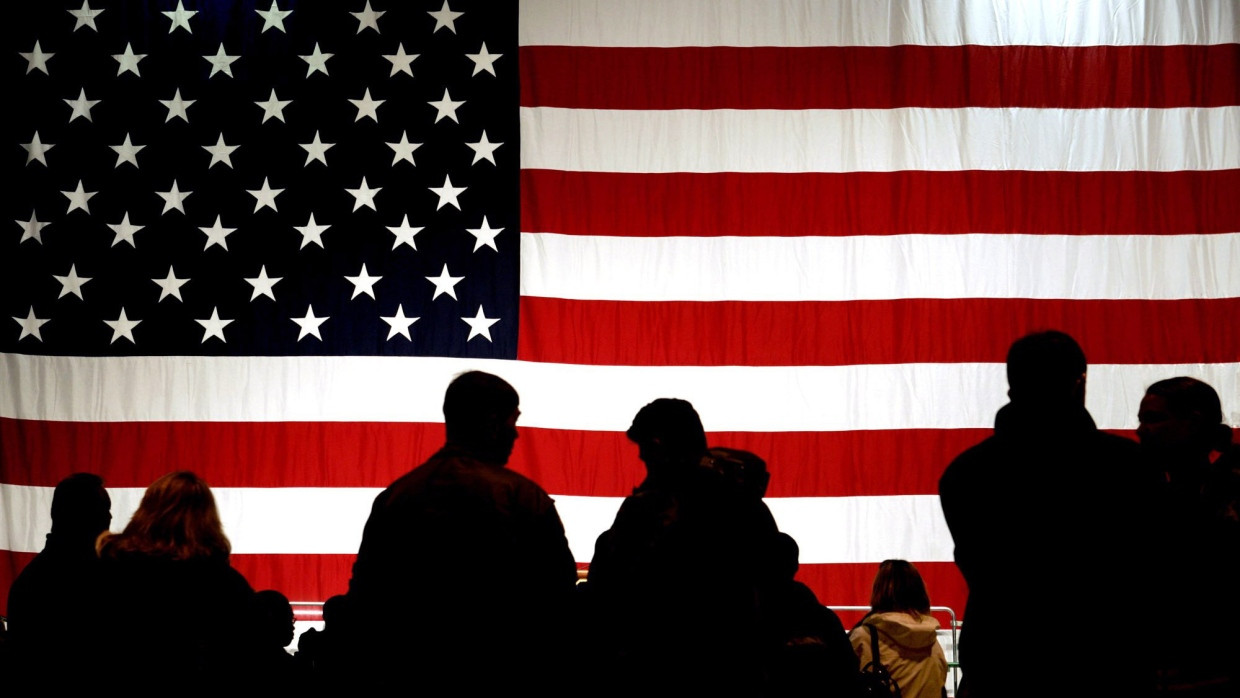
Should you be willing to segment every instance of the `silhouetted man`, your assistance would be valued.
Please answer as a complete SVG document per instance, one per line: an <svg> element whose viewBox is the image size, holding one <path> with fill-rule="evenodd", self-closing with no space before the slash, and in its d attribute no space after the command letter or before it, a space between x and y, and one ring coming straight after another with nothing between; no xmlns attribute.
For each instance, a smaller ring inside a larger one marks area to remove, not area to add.
<svg viewBox="0 0 1240 698"><path fill-rule="evenodd" d="M517 437L518 394L506 381L488 373L468 372L451 381L443 404L448 443L426 462L398 479L375 499L353 570L348 594L362 652L360 678L377 684L464 694L501 688L545 689L563 678L561 643L568 639L563 616L577 580L576 566L554 504L545 491L531 480L505 468Z"/></svg>
<svg viewBox="0 0 1240 698"><path fill-rule="evenodd" d="M1135 695L1147 687L1149 634L1174 629L1144 627L1145 571L1137 550L1147 540L1139 525L1151 502L1152 482L1142 475L1136 443L1098 431L1085 406L1086 359L1078 344L1065 333L1050 331L1024 336L1011 346L1007 359L1010 403L997 413L994 435L961 455L945 470L939 485L942 507L955 544L955 560L970 588L961 637L962 687L973 698L1020 695Z"/></svg>
<svg viewBox="0 0 1240 698"><path fill-rule="evenodd" d="M100 588L100 564L95 549L96 538L111 525L110 498L99 475L76 472L62 480L54 490L51 509L52 527L43 550L23 570L11 587L8 599L8 616L13 667L50 689L64 684L91 680L82 675L91 670L86 664L98 650L97 617Z"/></svg>
<svg viewBox="0 0 1240 698"><path fill-rule="evenodd" d="M760 573L759 547L778 532L759 492L765 485L765 468L754 468L748 480L739 472L748 462L729 470L707 458L707 438L695 409L685 400L662 398L640 409L627 433L647 468L647 477L622 504L610 529L599 536L590 569L588 592L600 638L599 679L590 689L610 695L680 692L687 694L726 690L744 696L761 692L764 658L757 598ZM719 452L718 460L739 456L739 451Z"/></svg>

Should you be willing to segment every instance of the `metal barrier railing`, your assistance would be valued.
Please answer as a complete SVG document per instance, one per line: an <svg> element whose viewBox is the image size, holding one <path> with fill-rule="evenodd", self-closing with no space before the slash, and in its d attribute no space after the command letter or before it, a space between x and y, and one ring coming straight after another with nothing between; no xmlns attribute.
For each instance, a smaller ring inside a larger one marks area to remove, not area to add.
<svg viewBox="0 0 1240 698"><path fill-rule="evenodd" d="M952 673L953 696L958 694L959 679L958 642L959 623L953 608L944 606L930 606L930 612L945 612L950 616L950 628L952 641L951 656L948 666ZM856 611L867 612L871 611L871 606L847 606L827 605L826 607L834 611Z"/></svg>

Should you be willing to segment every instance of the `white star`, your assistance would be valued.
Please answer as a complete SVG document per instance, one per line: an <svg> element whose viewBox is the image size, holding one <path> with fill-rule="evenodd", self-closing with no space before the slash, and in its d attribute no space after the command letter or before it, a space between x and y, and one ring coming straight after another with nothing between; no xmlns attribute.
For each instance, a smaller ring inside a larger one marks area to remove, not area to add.
<svg viewBox="0 0 1240 698"><path fill-rule="evenodd" d="M141 145L133 145L127 132L123 144L110 146L117 154L117 159L115 167L119 167L123 163L131 163L134 167L138 167L136 157L139 152L147 146Z"/></svg>
<svg viewBox="0 0 1240 698"><path fill-rule="evenodd" d="M162 11L163 14L171 20L171 25L169 29L169 34L173 33L178 27L183 28L188 32L192 34L192 30L188 22L198 11L188 11L184 9L182 0L178 0L177 9L172 11Z"/></svg>
<svg viewBox="0 0 1240 698"><path fill-rule="evenodd" d="M490 161L493 165L497 164L494 157L494 153L497 148L503 145L502 141L494 143L488 141L485 130L483 130L480 141L471 143L469 142L464 143L475 152L474 158L470 165L475 164L484 159Z"/></svg>
<svg viewBox="0 0 1240 698"><path fill-rule="evenodd" d="M439 277L424 277L435 285L435 290L432 297L432 301L444 293L450 296L454 299L457 299L454 288L457 283L461 281L464 277L454 277L450 275L447 265L445 263Z"/></svg>
<svg viewBox="0 0 1240 698"><path fill-rule="evenodd" d="M231 154L240 146L230 146L225 143L221 132L215 145L201 146L213 156L208 166L209 169L218 163L223 163L232 169Z"/></svg>
<svg viewBox="0 0 1240 698"><path fill-rule="evenodd" d="M61 193L69 199L69 205L66 214L78 209L82 210L89 214L89 200L98 192L85 192L82 180L79 180L77 187L74 191L62 191Z"/></svg>
<svg viewBox="0 0 1240 698"><path fill-rule="evenodd" d="M89 26L93 31L99 32L95 23L96 18L106 10L100 9L91 9L88 0L84 0L82 7L77 10L68 10L76 19L74 30L75 32L83 26Z"/></svg>
<svg viewBox="0 0 1240 698"><path fill-rule="evenodd" d="M437 111L437 115L435 121L436 124L445 117L449 118L455 122L459 123L456 113L456 109L463 105L466 101L455 101L451 100L448 89L445 88L444 95L441 100L428 102L429 105L436 107Z"/></svg>
<svg viewBox="0 0 1240 698"><path fill-rule="evenodd" d="M360 120L364 117L369 117L377 123L377 108L387 100L372 100L368 88L367 88L362 99L358 100L348 99L358 110L355 122Z"/></svg>
<svg viewBox="0 0 1240 698"><path fill-rule="evenodd" d="M398 308L396 314L390 317L381 316L381 319L388 324L390 328L387 340L390 340L398 334L403 335L407 340L411 340L411 336L409 332L409 327L415 322L421 318L417 317L406 317L403 312L403 304L398 304Z"/></svg>
<svg viewBox="0 0 1240 698"><path fill-rule="evenodd" d="M22 144L28 153L26 163L28 165L35 160L40 161L44 166L48 165L45 155L47 151L54 147L54 144L45 144L41 142L38 132L36 131L30 143Z"/></svg>
<svg viewBox="0 0 1240 698"><path fill-rule="evenodd" d="M477 251L484 245L489 247L498 252L495 240L496 236L505 229L503 228L490 228L487 218L484 214L482 225L479 229L467 229L476 239L475 245L473 251Z"/></svg>
<svg viewBox="0 0 1240 698"><path fill-rule="evenodd" d="M142 320L129 320L123 306L117 320L103 320L113 331L113 335L110 343L115 343L119 338L123 337L131 342L136 344L132 331Z"/></svg>
<svg viewBox="0 0 1240 698"><path fill-rule="evenodd" d="M465 13L461 12L455 12L450 9L447 0L444 0L443 4L440 10L427 12L436 19L436 24L432 33L436 32L442 28L448 28L452 33L456 33L454 21Z"/></svg>
<svg viewBox="0 0 1240 698"><path fill-rule="evenodd" d="M36 317L32 306L30 307L27 318L14 317L12 318L21 325L22 329L18 341L28 336L33 336L37 341L42 341L40 329L42 325L47 323L50 319L41 319Z"/></svg>
<svg viewBox="0 0 1240 698"><path fill-rule="evenodd" d="M39 41L36 40L32 51L28 53L24 52L19 52L22 57L28 61L27 74L36 69L40 70L49 76L47 61L55 55L54 53L46 53L42 51Z"/></svg>
<svg viewBox="0 0 1240 698"><path fill-rule="evenodd" d="M316 71L321 72L325 75L328 75L326 63L334 54L321 52L317 41L312 55L300 56L308 65L306 77L308 77Z"/></svg>
<svg viewBox="0 0 1240 698"><path fill-rule="evenodd" d="M221 225L221 216L218 214L215 223L209 227L199 227L200 230L207 235L207 241L204 247L204 251L214 245L218 245L226 251L227 249L226 237L237 229L235 228L226 228Z"/></svg>
<svg viewBox="0 0 1240 698"><path fill-rule="evenodd" d="M180 292L180 288L191 279L180 279L176 277L172 266L170 266L167 277L163 279L152 279L152 281L161 287L160 301L167 297L172 296L178 300L184 302Z"/></svg>
<svg viewBox="0 0 1240 698"><path fill-rule="evenodd" d="M384 15L387 11L376 11L372 10L369 0L366 1L365 9L361 12L349 12L360 22L356 33L360 34L363 29L370 28L372 29L379 34L378 19Z"/></svg>
<svg viewBox="0 0 1240 698"><path fill-rule="evenodd" d="M384 54L382 57L389 61L392 65L391 71L389 77L393 77L399 72L403 72L413 77L411 65L412 61L418 58L421 54L406 54L402 43L398 43L398 51L394 54Z"/></svg>
<svg viewBox="0 0 1240 698"><path fill-rule="evenodd" d="M256 277L243 279L247 282L251 284L253 288L251 301L255 300L260 296L266 296L274 301L275 299L273 288L275 284L282 280L283 277L268 277L264 264L260 269L260 274Z"/></svg>
<svg viewBox="0 0 1240 698"><path fill-rule="evenodd" d="M362 182L358 189L346 189L347 192L355 197L355 201L353 211L356 211L363 206L367 206L377 211L374 201L375 196L383 187L371 188L368 187L366 178L364 176Z"/></svg>
<svg viewBox="0 0 1240 698"><path fill-rule="evenodd" d="M314 214L311 212L308 223L304 226L294 226L303 237L300 247L303 250L309 243L314 242L324 249L324 244L322 240L322 235L331 225L318 225L315 221Z"/></svg>
<svg viewBox="0 0 1240 698"><path fill-rule="evenodd" d="M185 211L183 204L184 200L192 193L191 191L181 192L178 188L177 181L174 179L173 185L169 191L165 192L154 192L164 199L165 203L161 215L166 213L173 209L179 210L183 215Z"/></svg>
<svg viewBox="0 0 1240 698"><path fill-rule="evenodd" d="M334 143L324 143L320 141L319 131L316 130L314 140L310 143L298 145L307 151L307 157L304 166L308 166L313 160L318 160L327 165L326 156L326 151L335 145Z"/></svg>
<svg viewBox="0 0 1240 698"><path fill-rule="evenodd" d="M130 224L129 215L126 211L121 222L117 224L108 224L108 227L116 234L111 246L115 246L122 241L128 242L131 246L136 248L136 244L134 240L134 235L145 227L144 226Z"/></svg>
<svg viewBox="0 0 1240 698"><path fill-rule="evenodd" d="M458 196L467 190L467 187L453 187L449 175L445 175L445 182L443 187L437 188L434 187L428 188L439 196L439 201L436 210L440 209L444 206L449 204L460 210L460 206Z"/></svg>
<svg viewBox="0 0 1240 698"><path fill-rule="evenodd" d="M218 314L218 307L214 307L210 318L206 319L195 319L204 329L204 335L200 343L205 343L209 338L216 337L222 342L226 342L223 332L224 328L235 320L222 320Z"/></svg>
<svg viewBox="0 0 1240 698"><path fill-rule="evenodd" d="M406 160L412 165L416 165L413 156L413 152L423 144L421 143L412 143L408 141L406 132L402 132L402 137L399 143L385 143L394 150L393 165L402 160Z"/></svg>
<svg viewBox="0 0 1240 698"><path fill-rule="evenodd" d="M414 240L415 235L423 230L423 227L414 227L409 225L407 213L403 218L400 226L395 227L387 226L387 229L395 235L395 240L391 249L395 250L400 244L406 244L416 251L416 246Z"/></svg>
<svg viewBox="0 0 1240 698"><path fill-rule="evenodd" d="M75 264L72 264L67 276L52 275L58 282L62 284L62 288L58 296L60 298L71 293L84 300L82 292L82 286L94 277L78 277Z"/></svg>
<svg viewBox="0 0 1240 698"><path fill-rule="evenodd" d="M91 109L102 100L87 100L84 89L81 89L79 97L75 100L64 99L64 102L72 108L72 113L69 119L70 122L80 117L84 118L88 121L92 121Z"/></svg>
<svg viewBox="0 0 1240 698"><path fill-rule="evenodd" d="M475 76L480 72L485 71L496 77L496 72L494 66L494 62L505 54L492 54L488 52L485 42L483 42L479 53L475 54L466 54L466 56L476 64L470 77Z"/></svg>
<svg viewBox="0 0 1240 698"><path fill-rule="evenodd" d="M138 66L139 62L147 56L147 54L134 54L131 43L127 43L124 53L120 54L113 54L112 57L119 62L117 77L126 72L131 72L135 75L140 77L139 67Z"/></svg>
<svg viewBox="0 0 1240 698"><path fill-rule="evenodd" d="M256 105L264 109L263 123L274 117L285 123L283 109L293 100L279 100L273 87L270 94L269 99L264 102L255 102Z"/></svg>
<svg viewBox="0 0 1240 698"><path fill-rule="evenodd" d="M291 10L285 11L279 10L276 0L273 0L269 9L265 11L257 9L254 11L264 19L264 24L260 33L265 33L268 29L277 28L282 32L287 33L283 23L284 19L288 17L292 12Z"/></svg>
<svg viewBox="0 0 1240 698"><path fill-rule="evenodd" d="M165 123L169 122L174 116L180 118L188 124L188 118L186 110L196 102L196 100L183 100L178 87L172 100L159 100L168 110L168 114L165 120Z"/></svg>
<svg viewBox="0 0 1240 698"><path fill-rule="evenodd" d="M257 199L253 213L256 213L264 207L269 207L274 211L278 212L274 198L284 191L284 189L273 189L269 187L268 178L264 178L263 186L258 190L246 190Z"/></svg>
<svg viewBox="0 0 1240 698"><path fill-rule="evenodd" d="M306 315L301 318L289 318L301 327L298 337L298 341L309 335L313 335L321 341L322 339L319 328L322 323L329 318L328 316L320 317L315 317L313 311L312 305L309 305Z"/></svg>
<svg viewBox="0 0 1240 698"><path fill-rule="evenodd" d="M23 235L19 243L20 244L28 239L32 239L36 242L42 244L41 235L41 230L50 223L37 220L35 212L33 210L29 221L16 220L14 221L23 227Z"/></svg>
<svg viewBox="0 0 1240 698"><path fill-rule="evenodd" d="M461 319L471 327L467 342L477 336L481 336L489 341L493 341L488 328L500 321L500 318L491 319L486 317L482 306L480 305L475 317L462 317Z"/></svg>
<svg viewBox="0 0 1240 698"><path fill-rule="evenodd" d="M361 294L369 295L373 300L375 297L374 286L377 281L382 279L382 276L373 276L369 275L366 264L364 262L358 276L346 276L344 277L354 285L354 290L351 299L355 298Z"/></svg>
<svg viewBox="0 0 1240 698"><path fill-rule="evenodd" d="M212 77L217 73L222 72L229 77L234 77L231 70L231 64L239 59L240 55L229 55L225 53L222 43L221 43L215 55L202 57L210 63L212 68L208 78Z"/></svg>

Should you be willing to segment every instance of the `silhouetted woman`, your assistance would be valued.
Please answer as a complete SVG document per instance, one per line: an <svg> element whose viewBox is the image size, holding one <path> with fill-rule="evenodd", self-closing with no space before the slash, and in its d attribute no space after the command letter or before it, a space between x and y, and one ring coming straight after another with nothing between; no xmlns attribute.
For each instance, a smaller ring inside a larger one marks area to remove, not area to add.
<svg viewBox="0 0 1240 698"><path fill-rule="evenodd" d="M227 685L244 670L253 653L252 588L229 564L230 544L223 531L215 501L206 483L194 473L182 471L165 474L148 487L137 510L121 534L104 534L98 545L105 572L107 598L104 622L116 637L102 649L125 679L140 681L142 689L198 693Z"/></svg>
<svg viewBox="0 0 1240 698"><path fill-rule="evenodd" d="M871 611L854 627L849 636L861 668L872 660L870 631L877 630L880 660L901 689L902 698L939 698L944 692L947 670L946 656L937 640L938 621L929 615L930 603L923 580L913 564L904 560L886 560L881 563L872 588Z"/></svg>

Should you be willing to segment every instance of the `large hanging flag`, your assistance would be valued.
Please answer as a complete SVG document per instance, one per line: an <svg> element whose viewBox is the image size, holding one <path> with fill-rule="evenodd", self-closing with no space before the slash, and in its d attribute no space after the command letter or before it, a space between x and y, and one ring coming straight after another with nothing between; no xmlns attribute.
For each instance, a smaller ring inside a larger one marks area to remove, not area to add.
<svg viewBox="0 0 1240 698"><path fill-rule="evenodd" d="M476 367L506 377L521 392L522 432L512 464L553 493L580 563L643 471L623 432L640 406L657 397L685 397L699 409L713 444L750 449L770 462L770 509L801 547L801 576L828 605L866 604L878 561L895 557L917 562L935 603L963 611L965 593L936 497L937 477L955 454L986 436L1006 390L1002 362L1009 342L1032 329L1060 328L1078 337L1091 361L1087 404L1102 428L1131 431L1144 386L1168 375L1195 375L1217 387L1234 424L1240 416L1240 14L1231 2L967 2L949 8L865 0L420 2L162 2L41 3L14 11L5 45L11 150L5 161L10 232L0 243L5 323L0 352L0 586L42 547L53 485L70 472L89 469L106 477L120 529L147 483L172 468L197 470L216 490L239 567L255 586L314 601L343 591L373 494L439 446L442 392L453 374Z"/></svg>

